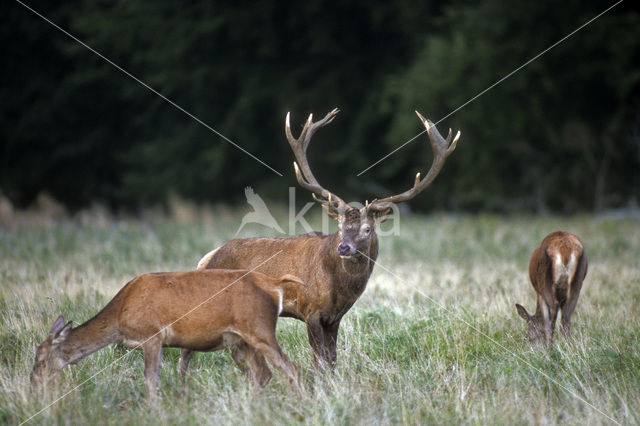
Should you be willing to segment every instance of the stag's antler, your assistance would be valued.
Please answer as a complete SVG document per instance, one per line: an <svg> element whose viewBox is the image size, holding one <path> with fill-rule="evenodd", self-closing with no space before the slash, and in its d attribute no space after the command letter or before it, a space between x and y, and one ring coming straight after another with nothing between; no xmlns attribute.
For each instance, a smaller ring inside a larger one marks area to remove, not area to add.
<svg viewBox="0 0 640 426"><path fill-rule="evenodd" d="M425 177L421 180L421 174L417 173L414 184L412 188L402 193L374 201L369 205L369 209L380 211L388 210L391 203L397 203L407 201L413 198L431 184L442 168L446 159L455 149L460 136L460 131L458 131L453 141L451 141L452 133L450 128L449 133L446 139L443 138L433 123L429 120L424 118L417 110L416 113L426 128L432 147L434 157L432 165L429 171Z"/></svg>
<svg viewBox="0 0 640 426"><path fill-rule="evenodd" d="M304 126L300 135L297 139L293 137L290 127L290 113L287 113L285 127L285 131L287 139L298 163L294 162L294 166L297 180L301 187L312 192L314 199L322 204L327 209L330 214L338 214L345 211L348 207L346 203L336 195L322 187L315 178L310 168L307 160L306 151L312 137L316 130L331 122L339 111L337 108L328 113L323 119L317 122L312 122L312 118L313 114L310 114Z"/></svg>

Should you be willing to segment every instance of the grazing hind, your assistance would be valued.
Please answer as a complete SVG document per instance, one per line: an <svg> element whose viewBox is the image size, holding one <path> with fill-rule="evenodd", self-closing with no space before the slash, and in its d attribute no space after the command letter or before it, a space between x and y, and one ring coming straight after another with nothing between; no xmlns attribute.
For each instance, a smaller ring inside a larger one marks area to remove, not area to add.
<svg viewBox="0 0 640 426"><path fill-rule="evenodd" d="M147 274L136 277L122 288L116 295L95 317L75 328L61 316L57 318L44 342L37 348L30 382L35 386L42 386L53 380L66 365L75 363L94 352L110 344L121 341L129 347L142 348L145 362L144 381L149 396L153 396L157 388L162 347L178 347L196 351L213 351L233 346L232 356L254 385L265 386L271 377L265 358L286 376L294 390L301 392L296 368L282 351L276 339L276 323L283 306L283 293L291 287L303 285L297 277L285 275L277 279L259 273L240 270L203 270L184 272ZM181 365L180 369L183 374L186 366Z"/></svg>
<svg viewBox="0 0 640 426"><path fill-rule="evenodd" d="M528 323L528 339L533 343L544 342L549 348L552 343L556 319L558 311L562 310L562 317L560 329L565 337L570 336L570 326L571 316L576 306L583 281L586 275L588 266L587 257L581 241L577 236L567 232L557 231L548 235L534 251L529 264L529 273L532 284L537 294L537 303L535 316L529 315L525 308L519 304L515 304L518 314Z"/></svg>

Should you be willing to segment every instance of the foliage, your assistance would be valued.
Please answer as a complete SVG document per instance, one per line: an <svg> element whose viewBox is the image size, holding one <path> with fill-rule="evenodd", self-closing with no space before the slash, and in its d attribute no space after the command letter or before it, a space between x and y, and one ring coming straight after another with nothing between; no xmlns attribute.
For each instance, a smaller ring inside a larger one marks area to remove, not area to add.
<svg viewBox="0 0 640 426"><path fill-rule="evenodd" d="M607 7L606 3L586 5L582 2L527 2L514 7L513 2L495 0L462 7L451 5L437 22L443 31L426 38L423 49L406 71L389 80L384 108L386 112L423 109L437 118L445 116L504 77L510 76L444 122L464 132L459 151L447 168L447 177L454 183L431 189L431 197L444 199L449 207L467 209L504 209L510 206L536 210L573 211L590 206L600 209L609 205L616 205L638 194L640 155L637 134L638 89L640 82L639 54L640 16L613 10L511 76L511 72ZM391 180L409 164L418 168L423 155L415 155L416 149L406 149L384 164L386 177ZM387 136L387 150L391 148L415 126L410 116L395 114Z"/></svg>
<svg viewBox="0 0 640 426"><path fill-rule="evenodd" d="M414 109L437 121L608 6L602 2L531 2L515 6L504 0L370 3L365 1L282 3L195 2L103 1L74 0L56 4L36 0L28 4L286 176L282 179L15 2L1 12L8 23L0 31L6 57L0 79L0 187L17 205L26 206L41 192L48 192L73 209L101 201L112 207L136 208L165 202L171 193L199 202L238 201L245 186L252 185L269 198L284 199L287 186L294 185L290 151L282 136L285 112L292 111L294 129L312 112L318 116L337 106L343 111L335 122L318 134L308 153L321 182L346 198L363 200L408 187L416 171L428 168L430 153L424 136L361 176L355 175L421 130ZM635 8L622 4L452 116L439 126L461 128L463 139L433 189L412 204L418 209L509 210L513 209L571 211L624 205L640 193L639 45L640 19Z"/></svg>

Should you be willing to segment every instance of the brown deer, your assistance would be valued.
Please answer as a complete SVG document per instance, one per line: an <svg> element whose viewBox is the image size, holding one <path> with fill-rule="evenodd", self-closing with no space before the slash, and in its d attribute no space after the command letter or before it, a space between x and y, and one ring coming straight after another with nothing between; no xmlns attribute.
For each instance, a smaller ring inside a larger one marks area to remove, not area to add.
<svg viewBox="0 0 640 426"><path fill-rule="evenodd" d="M518 313L528 324L528 339L533 343L544 343L547 347L551 347L558 310L562 310L562 317L560 329L565 337L569 337L571 316L576 306L583 281L586 275L588 266L587 257L580 239L575 235L567 232L557 231L546 236L538 247L534 251L529 264L529 274L531 282L537 294L537 302L535 316L529 315L525 308L519 304L515 305Z"/></svg>
<svg viewBox="0 0 640 426"><path fill-rule="evenodd" d="M214 351L233 345L232 356L254 385L265 386L271 377L265 358L285 375L296 391L301 392L296 368L282 351L276 339L276 322L282 307L284 290L304 285L299 279L288 274L277 279L255 272L232 270L208 270L202 271L146 274L137 277L125 285L95 317L75 328L60 315L51 328L47 337L37 349L31 379L32 385L39 387L55 379L63 368L112 343L121 341L129 347L142 348L145 362L144 381L149 396L154 396L158 381L162 347L178 347L196 351Z"/></svg>
<svg viewBox="0 0 640 426"><path fill-rule="evenodd" d="M332 121L339 111L335 109L318 122L313 122L310 114L298 139L294 138L291 132L288 113L285 122L285 134L295 156L294 168L299 185L311 192L315 200L322 204L330 216L338 221L338 232L330 235L316 232L285 238L252 238L234 239L204 256L198 264L198 269L225 268L255 268L275 253L280 252L273 261L256 269L270 276L279 276L286 273L300 277L307 284L285 292L283 310L280 316L292 317L305 322L316 365L335 366L337 336L341 319L363 292L371 274L378 254L378 240L375 227L387 218L392 211L392 204L410 200L430 185L442 168L446 159L455 149L460 135L459 131L452 141L451 129L446 140L442 137L432 122L424 118L416 112L426 129L431 143L434 156L432 166L424 179L417 173L413 187L403 193L374 201L359 209L351 207L340 198L320 185L313 174L307 160L306 152L312 137L317 130ZM189 350L183 350L181 356L187 365L190 355Z"/></svg>

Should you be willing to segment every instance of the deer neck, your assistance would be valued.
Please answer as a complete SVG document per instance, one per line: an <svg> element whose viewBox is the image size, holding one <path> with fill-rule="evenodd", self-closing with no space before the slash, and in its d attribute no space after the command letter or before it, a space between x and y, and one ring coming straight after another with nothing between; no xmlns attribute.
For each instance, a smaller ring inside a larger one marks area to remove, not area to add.
<svg viewBox="0 0 640 426"><path fill-rule="evenodd" d="M105 312L106 308L93 318L70 331L69 335L63 344L61 348L64 358L67 363L74 363L100 349L119 340L119 334L115 323L109 311Z"/></svg>

